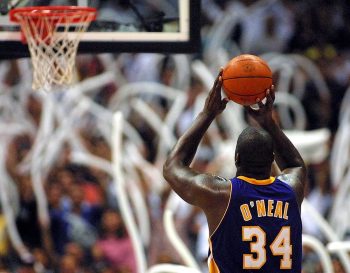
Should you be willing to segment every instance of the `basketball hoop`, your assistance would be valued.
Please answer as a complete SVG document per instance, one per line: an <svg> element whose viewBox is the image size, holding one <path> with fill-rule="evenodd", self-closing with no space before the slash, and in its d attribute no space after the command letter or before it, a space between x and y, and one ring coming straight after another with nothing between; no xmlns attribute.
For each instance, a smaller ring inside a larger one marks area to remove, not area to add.
<svg viewBox="0 0 350 273"><path fill-rule="evenodd" d="M72 81L74 72L76 55L81 36L87 29L91 21L96 19L96 8L73 6L40 6L38 7L23 7L14 9L10 11L10 20L19 23L21 27L23 42L28 44L33 66L33 80L32 87L35 91L41 89L49 92L54 86L70 84Z"/></svg>

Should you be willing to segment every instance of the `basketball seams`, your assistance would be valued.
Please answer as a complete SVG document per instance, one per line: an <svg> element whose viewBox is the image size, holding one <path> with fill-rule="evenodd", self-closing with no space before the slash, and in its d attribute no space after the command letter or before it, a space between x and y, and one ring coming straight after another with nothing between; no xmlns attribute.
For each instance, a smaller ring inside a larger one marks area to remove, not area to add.
<svg viewBox="0 0 350 273"><path fill-rule="evenodd" d="M272 79L272 77L264 76L236 76L238 77L227 78L223 78L223 80L230 80L237 79L252 78L257 78L255 79L261 78L268 79Z"/></svg>
<svg viewBox="0 0 350 273"><path fill-rule="evenodd" d="M247 59L243 59L235 60L235 63L245 61L253 62L257 62L261 64L266 67L269 71L271 71L270 67L266 64L264 60L261 61L261 60L246 58Z"/></svg>
<svg viewBox="0 0 350 273"><path fill-rule="evenodd" d="M259 95L267 91L265 90L262 91L257 93L251 94L243 94L237 93L230 91L229 94L238 95L236 96L246 97Z"/></svg>

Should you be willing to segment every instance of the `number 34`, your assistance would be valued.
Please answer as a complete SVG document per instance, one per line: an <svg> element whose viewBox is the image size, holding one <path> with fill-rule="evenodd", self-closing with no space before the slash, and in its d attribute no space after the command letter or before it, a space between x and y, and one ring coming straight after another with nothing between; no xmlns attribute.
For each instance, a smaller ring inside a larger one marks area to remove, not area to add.
<svg viewBox="0 0 350 273"><path fill-rule="evenodd" d="M242 226L242 241L250 241L250 249L251 253L256 253L256 258L253 257L253 254L243 254L243 269L260 269L266 262L266 235L265 231L258 226ZM292 246L290 243L290 226L282 227L280 231L273 241L270 246L271 251L274 256L282 256L280 263L280 269L291 269L292 263L291 254L292 256ZM256 240L252 241L255 236Z"/></svg>

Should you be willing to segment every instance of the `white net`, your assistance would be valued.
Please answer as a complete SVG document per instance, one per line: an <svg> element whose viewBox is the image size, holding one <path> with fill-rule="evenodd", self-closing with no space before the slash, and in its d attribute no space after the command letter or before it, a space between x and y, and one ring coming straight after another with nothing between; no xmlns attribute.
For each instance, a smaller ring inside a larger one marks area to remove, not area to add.
<svg viewBox="0 0 350 273"><path fill-rule="evenodd" d="M75 59L81 35L85 32L91 22L95 19L96 13L95 9L87 8L61 7L63 8L48 7L47 9L19 10L13 13L13 20L20 24L25 40L28 44L33 66L33 78L32 89L37 90L51 91L58 86L67 85L71 83L73 78L75 65Z"/></svg>

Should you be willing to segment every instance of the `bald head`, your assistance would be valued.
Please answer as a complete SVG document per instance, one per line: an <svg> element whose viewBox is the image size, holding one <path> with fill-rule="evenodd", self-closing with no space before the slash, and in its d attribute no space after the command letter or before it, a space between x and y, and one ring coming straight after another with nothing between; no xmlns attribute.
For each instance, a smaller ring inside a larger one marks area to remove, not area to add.
<svg viewBox="0 0 350 273"><path fill-rule="evenodd" d="M242 131L238 138L235 155L236 155L236 163L237 167L252 168L270 168L274 158L273 151L273 141L270 135L264 130L259 128L252 127L248 127Z"/></svg>

